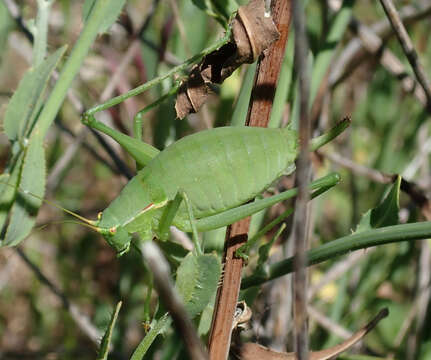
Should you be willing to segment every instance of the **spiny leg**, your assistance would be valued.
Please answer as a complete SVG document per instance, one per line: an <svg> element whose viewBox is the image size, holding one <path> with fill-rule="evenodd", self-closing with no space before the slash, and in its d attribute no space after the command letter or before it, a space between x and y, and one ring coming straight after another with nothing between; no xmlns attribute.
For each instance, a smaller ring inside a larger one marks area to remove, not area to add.
<svg viewBox="0 0 431 360"><path fill-rule="evenodd" d="M203 254L198 238L197 228L196 225L196 221L193 214L193 210L191 204L191 203L187 195L184 191L180 191L181 195L185 201L189 217L190 223L192 230L192 236L194 244L194 248L196 252L199 256Z"/></svg>
<svg viewBox="0 0 431 360"><path fill-rule="evenodd" d="M169 233L169 228L172 224L179 207L183 198L181 194L177 193L174 200L168 202L167 206L166 206L161 218L158 231L160 239L164 241L167 240Z"/></svg>

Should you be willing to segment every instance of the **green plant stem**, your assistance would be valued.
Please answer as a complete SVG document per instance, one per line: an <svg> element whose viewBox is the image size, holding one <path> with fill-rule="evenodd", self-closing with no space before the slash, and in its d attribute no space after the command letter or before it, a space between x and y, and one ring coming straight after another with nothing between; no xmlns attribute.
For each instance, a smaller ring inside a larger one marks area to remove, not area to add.
<svg viewBox="0 0 431 360"><path fill-rule="evenodd" d="M306 253L308 266L320 263L355 250L391 243L405 241L425 239L431 237L431 221L426 222L422 222L389 226L363 232L346 236L330 242L315 249L310 250ZM273 264L269 267L267 272L263 277L262 274L249 276L243 279L242 284L242 289L246 289L250 287L259 285L263 283L293 272L294 256Z"/></svg>
<svg viewBox="0 0 431 360"><path fill-rule="evenodd" d="M120 309L121 309L122 303L123 302L119 301L114 312L111 317L111 320L107 329L102 339L100 347L98 356L97 356L96 360L107 360L108 358L112 336L115 324L117 320Z"/></svg>
<svg viewBox="0 0 431 360"><path fill-rule="evenodd" d="M337 124L326 133L318 137L314 138L310 140L309 150L312 152L317 150L335 138L343 132L346 128L350 126L350 120L347 116Z"/></svg>
<svg viewBox="0 0 431 360"><path fill-rule="evenodd" d="M101 25L105 19L110 8L110 2L114 0L98 0L95 5L85 26L70 55L63 68L58 80L47 101L41 113L32 135L44 137L49 127L54 120L63 102L67 92L80 68L84 59L88 52L97 35Z"/></svg>
<svg viewBox="0 0 431 360"><path fill-rule="evenodd" d="M135 350L130 360L142 360L153 342L158 335L161 334L168 329L172 322L172 320L167 313L158 320L154 320L151 326L151 330L147 333L138 346Z"/></svg>
<svg viewBox="0 0 431 360"><path fill-rule="evenodd" d="M208 54L218 49L225 44L230 41L231 35L231 31L229 27L224 36L214 44L206 49L187 60L181 64L173 68L165 74L151 80L125 93L111 99L104 103L98 105L86 111L84 115L92 115L100 111L105 110L122 102L131 97L135 96L144 92L163 81L165 79L185 69L192 64L196 62Z"/></svg>
<svg viewBox="0 0 431 360"><path fill-rule="evenodd" d="M50 8L52 4L53 0L38 0L37 2L38 10L36 20L36 27L34 33L33 63L35 67L41 64L46 55L47 43L48 19Z"/></svg>
<svg viewBox="0 0 431 360"><path fill-rule="evenodd" d="M197 228L201 231L206 231L222 227L254 214L275 204L282 201L293 197L297 195L297 188L294 188L273 196L240 206L239 208L234 208L212 216L196 220ZM340 176L336 173L331 173L321 178L316 180L309 184L309 189L313 190L317 189L320 194L320 188L323 188L322 191L326 191L331 187L336 185L340 180ZM187 232L191 231L191 228L184 227Z"/></svg>

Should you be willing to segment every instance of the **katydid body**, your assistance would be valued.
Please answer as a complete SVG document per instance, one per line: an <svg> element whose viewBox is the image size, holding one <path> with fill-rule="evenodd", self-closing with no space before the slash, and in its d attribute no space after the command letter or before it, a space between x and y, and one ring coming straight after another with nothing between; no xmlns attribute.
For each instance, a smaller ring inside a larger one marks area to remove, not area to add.
<svg viewBox="0 0 431 360"><path fill-rule="evenodd" d="M160 152L149 145L108 128L90 116L83 120L86 124L108 134L120 143L135 159L139 167L143 167L125 187L120 194L101 214L98 221L92 223L108 242L121 255L129 250L132 233L138 233L143 240L150 240L155 237L165 239L167 230L171 224L182 230L193 233L196 248L198 245L196 231L205 231L225 226L284 200L296 195L296 190L290 190L272 197L245 204L261 193L283 174L290 170L297 155L297 133L289 128L274 129L251 127L225 127L208 130L184 137ZM337 125L326 134L312 141L311 150L315 150L336 136L348 126L348 119ZM337 174L332 174L310 184L311 189L319 189L324 191L338 182L339 178Z"/></svg>
<svg viewBox="0 0 431 360"><path fill-rule="evenodd" d="M145 239L150 239L155 236L160 238L158 231L162 215L169 201L173 200L182 190L190 200L198 231L202 230L198 220L221 213L245 203L261 193L293 164L297 153L297 140L296 132L289 129L275 129L244 127L224 127L200 132L183 138L156 155L125 187L118 198L102 213L100 220L96 225L101 229L110 229L103 232L109 243L120 252L127 250L129 241L129 234L137 232ZM183 201L171 223L182 230L190 231L189 216Z"/></svg>

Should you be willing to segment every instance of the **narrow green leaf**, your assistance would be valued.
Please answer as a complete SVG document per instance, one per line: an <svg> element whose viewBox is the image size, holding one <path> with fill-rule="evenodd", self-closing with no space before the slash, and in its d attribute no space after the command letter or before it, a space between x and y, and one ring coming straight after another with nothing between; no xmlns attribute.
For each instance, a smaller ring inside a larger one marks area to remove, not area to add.
<svg viewBox="0 0 431 360"><path fill-rule="evenodd" d="M248 65L245 76L244 76L241 88L234 110L231 121L231 126L244 126L253 85L257 62L252 64Z"/></svg>
<svg viewBox="0 0 431 360"><path fill-rule="evenodd" d="M387 226L345 236L329 242L316 248L307 251L307 266L311 266L347 253L353 251L386 244L404 241L427 239L431 237L431 221L420 222L397 225ZM265 275L259 274L246 277L242 279L241 288L245 289L262 284L266 282L290 273L294 271L294 258L293 256L270 265Z"/></svg>
<svg viewBox="0 0 431 360"><path fill-rule="evenodd" d="M110 8L107 13L108 14L105 19L100 26L99 32L102 33L106 32L116 21L125 3L125 0L117 0L110 3ZM84 22L87 22L91 12L93 10L96 0L86 0L83 6L83 16Z"/></svg>
<svg viewBox="0 0 431 360"><path fill-rule="evenodd" d="M108 327L102 339L99 352L97 358L97 360L106 360L108 357L109 349L113 331L118 315L122 305L123 304L120 300L117 304L116 308L111 317L111 319Z"/></svg>
<svg viewBox="0 0 431 360"><path fill-rule="evenodd" d="M171 323L171 319L167 313L158 320L153 320L151 325L150 330L142 340L138 346L135 350L130 359L131 360L142 360L151 345L159 334L161 334L167 330Z"/></svg>
<svg viewBox="0 0 431 360"><path fill-rule="evenodd" d="M7 218L10 212L10 209L14 201L16 195L23 163L24 153L23 151L17 156L15 164L10 165L10 174L3 174L6 181L6 176L9 175L6 183L3 184L2 191L0 195L0 231L4 226ZM3 239L0 239L0 246L3 246ZM4 232L2 230L2 235Z"/></svg>
<svg viewBox="0 0 431 360"><path fill-rule="evenodd" d="M278 230L274 236L272 237L270 241L266 243L259 247L258 253L259 253L258 263L258 267L264 267L269 258L270 250L275 242L279 237L283 231L286 227L286 224L283 223Z"/></svg>
<svg viewBox="0 0 431 360"><path fill-rule="evenodd" d="M354 0L344 0L342 7L336 14L331 23L329 31L324 44L322 44L321 50L317 55L315 60L311 77L310 102L310 106L312 105L318 90L332 60L337 46L342 38L346 33L346 29L352 14Z"/></svg>
<svg viewBox="0 0 431 360"><path fill-rule="evenodd" d="M209 333L211 326L214 309L216 294L215 292L211 300L203 310L199 320L199 323L197 331L199 336L204 336Z"/></svg>
<svg viewBox="0 0 431 360"><path fill-rule="evenodd" d="M201 313L210 301L217 288L221 272L221 262L215 254L211 254L195 255L190 253L184 258L177 271L176 285L178 290L184 301L187 310L191 318Z"/></svg>
<svg viewBox="0 0 431 360"><path fill-rule="evenodd" d="M376 207L367 211L362 217L355 232L357 233L376 228L398 224L399 220L399 197L401 181L401 177L399 175L395 182L392 186L391 189L383 201Z"/></svg>
<svg viewBox="0 0 431 360"><path fill-rule="evenodd" d="M294 54L294 41L290 40L287 44L283 61L279 78L274 98L273 105L271 112L270 123L269 121L268 127L275 128L279 128L282 121L282 117L284 112L286 108L286 102L288 97L289 89L291 88L292 82Z"/></svg>
<svg viewBox="0 0 431 360"><path fill-rule="evenodd" d="M63 46L45 60L37 67L29 69L21 80L17 89L14 93L7 107L4 122L4 129L10 141L15 141L27 135L31 125L40 110L49 78L52 72L55 68L66 50L67 46Z"/></svg>
<svg viewBox="0 0 431 360"><path fill-rule="evenodd" d="M124 1L110 0L99 0L94 4L93 11L91 11L87 22L65 63L58 79L38 118L38 121L35 126L35 131L39 136L44 137L50 126L54 120L75 77L79 71L83 62L95 39L104 21L111 15L113 6L114 8Z"/></svg>
<svg viewBox="0 0 431 360"><path fill-rule="evenodd" d="M40 198L44 197L45 177L45 159L43 143L39 137L32 137L26 150L19 183L17 185L21 189L17 193L15 201L12 207L10 223L6 232L5 238L2 244L4 246L14 246L21 242L30 232L35 222L36 218L37 212L41 204Z"/></svg>

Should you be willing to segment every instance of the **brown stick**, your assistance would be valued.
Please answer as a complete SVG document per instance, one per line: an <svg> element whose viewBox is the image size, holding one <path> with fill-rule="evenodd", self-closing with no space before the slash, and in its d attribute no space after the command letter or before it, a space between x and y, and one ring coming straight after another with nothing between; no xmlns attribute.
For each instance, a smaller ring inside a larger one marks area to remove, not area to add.
<svg viewBox="0 0 431 360"><path fill-rule="evenodd" d="M234 224L228 228L226 235L224 261L225 266L222 284L218 290L209 341L209 354L211 360L225 360L228 356L230 345L232 324L239 293L243 260L235 257L235 251L247 241L247 234L250 221L250 217ZM249 106L246 124L248 126L255 126L266 127L269 121L273 100L288 37L291 17L291 0L274 0L271 7L273 19L280 33L280 38L264 52L264 57L259 60L253 89Z"/></svg>
<svg viewBox="0 0 431 360"><path fill-rule="evenodd" d="M414 48L413 44L404 26L396 9L391 0L380 0L380 1L389 20L400 43L405 54L419 82L422 86L426 96L427 100L427 108L431 110L431 84L428 78L424 69L419 60L417 53Z"/></svg>
<svg viewBox="0 0 431 360"><path fill-rule="evenodd" d="M295 33L295 70L298 74L299 83L300 109L299 137L300 147L299 155L297 161L296 177L295 182L298 187L298 193L295 203L295 214L293 224L293 234L295 258L294 264L295 272L293 277L294 301L294 322L296 351L298 360L307 360L309 357L308 341L307 308L307 283L308 277L306 252L308 245L308 241L307 237L309 224L308 219L307 203L309 199L309 195L307 187L309 181L310 165L310 160L308 148L311 127L310 122L309 110L310 80L307 68L309 49L305 26L306 23L305 14L302 2L296 0L293 5L293 18Z"/></svg>

